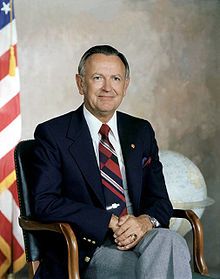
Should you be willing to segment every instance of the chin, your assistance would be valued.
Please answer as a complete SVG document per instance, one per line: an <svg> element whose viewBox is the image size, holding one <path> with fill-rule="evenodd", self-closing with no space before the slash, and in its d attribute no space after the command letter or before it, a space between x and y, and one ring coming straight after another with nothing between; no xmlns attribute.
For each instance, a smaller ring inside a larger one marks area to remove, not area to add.
<svg viewBox="0 0 220 279"><path fill-rule="evenodd" d="M98 107L99 110L104 112L104 111L108 112L109 111L115 110L115 107L117 107L113 104L109 103L105 102L107 103L103 103L100 105Z"/></svg>

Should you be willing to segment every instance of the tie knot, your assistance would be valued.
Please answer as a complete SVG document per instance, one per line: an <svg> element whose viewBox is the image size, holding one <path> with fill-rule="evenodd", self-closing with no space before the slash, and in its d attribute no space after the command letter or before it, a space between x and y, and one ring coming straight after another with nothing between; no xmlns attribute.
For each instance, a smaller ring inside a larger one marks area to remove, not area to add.
<svg viewBox="0 0 220 279"><path fill-rule="evenodd" d="M110 132L110 127L106 124L102 124L101 129L100 127L99 133L100 133L102 137L107 138L108 138L109 130Z"/></svg>

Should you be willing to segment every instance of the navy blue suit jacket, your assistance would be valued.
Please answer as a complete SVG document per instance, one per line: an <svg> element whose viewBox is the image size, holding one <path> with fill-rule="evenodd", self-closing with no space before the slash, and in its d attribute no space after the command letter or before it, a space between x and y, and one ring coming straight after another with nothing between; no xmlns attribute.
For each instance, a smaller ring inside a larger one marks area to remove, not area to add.
<svg viewBox="0 0 220 279"><path fill-rule="evenodd" d="M33 162L33 191L36 218L44 222L59 221L70 223L76 233L79 247L80 265L80 271L86 266L85 257L91 257L97 247L102 244L109 232L108 226L111 216L105 209L105 203L101 184L100 173L89 130L83 114L82 106L76 110L38 125L35 132L36 146ZM158 157L158 149L153 129L146 120L136 118L117 111L118 130L125 166L129 195L132 202L135 216L147 214L156 218L163 227L167 227L172 213L172 206L169 200L162 172L162 166ZM65 243L61 236L54 233L44 233L41 239L44 259L35 278L67 278L67 255Z"/></svg>

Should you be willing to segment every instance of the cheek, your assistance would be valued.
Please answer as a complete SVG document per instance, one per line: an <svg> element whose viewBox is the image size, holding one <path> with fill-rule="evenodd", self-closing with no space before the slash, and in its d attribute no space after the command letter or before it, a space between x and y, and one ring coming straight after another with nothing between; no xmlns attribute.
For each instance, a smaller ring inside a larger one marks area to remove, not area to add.
<svg viewBox="0 0 220 279"><path fill-rule="evenodd" d="M120 96L123 96L121 97L125 96L126 92L126 88L123 86L118 86L118 88L116 90Z"/></svg>
<svg viewBox="0 0 220 279"><path fill-rule="evenodd" d="M94 93L102 88L102 87L101 83L94 83L92 84L88 84L87 89L86 87L87 91L88 91L94 94Z"/></svg>

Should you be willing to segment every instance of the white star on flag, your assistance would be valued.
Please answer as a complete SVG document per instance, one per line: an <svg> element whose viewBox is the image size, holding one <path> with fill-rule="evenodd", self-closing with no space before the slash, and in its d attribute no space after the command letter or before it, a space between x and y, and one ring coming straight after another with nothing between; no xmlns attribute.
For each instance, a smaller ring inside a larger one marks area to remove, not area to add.
<svg viewBox="0 0 220 279"><path fill-rule="evenodd" d="M2 3L3 5L1 9L1 11L5 12L5 15L9 14L7 13L10 12L10 1L7 5L5 2Z"/></svg>

